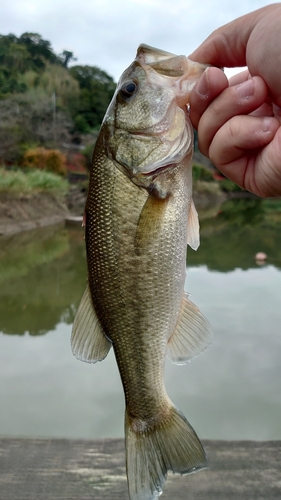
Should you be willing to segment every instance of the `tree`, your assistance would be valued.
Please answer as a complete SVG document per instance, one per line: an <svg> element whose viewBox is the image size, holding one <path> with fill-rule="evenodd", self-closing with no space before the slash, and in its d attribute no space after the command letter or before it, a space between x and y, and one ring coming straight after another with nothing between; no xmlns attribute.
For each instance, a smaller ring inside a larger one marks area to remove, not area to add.
<svg viewBox="0 0 281 500"><path fill-rule="evenodd" d="M44 72L39 74L35 71L29 71L19 77L19 81L23 83L28 91L36 91L39 98L45 96L51 97L55 91L56 94L57 105L67 111L69 103L73 100L78 98L80 91L78 82L73 77L66 68L61 65L54 65L47 62Z"/></svg>
<svg viewBox="0 0 281 500"><path fill-rule="evenodd" d="M115 90L115 84L112 77L102 70L94 66L85 66L79 65L68 68L69 63L76 60L72 51L64 50L59 56L54 53L50 42L37 33L25 32L19 38L12 34L6 35L0 35L0 113L3 119L0 123L0 136L4 141L0 146L2 158L18 158L20 145L30 141L46 147L45 140L49 145L50 139L46 129L54 130L51 119L47 117L51 105L54 120L63 115L69 124L64 129L71 130L73 140L80 142L80 134L90 133L99 128L106 110ZM28 108L37 126L33 127L24 112L24 108ZM23 116L16 116L14 112L16 104L23 112ZM36 115L36 109L42 113L42 121ZM11 143L15 145L15 150L13 154ZM10 111L6 108L8 104L12 105ZM44 127L44 133L38 133ZM3 104L2 100L8 101Z"/></svg>
<svg viewBox="0 0 281 500"><path fill-rule="evenodd" d="M75 123L78 130L83 133L87 132L91 129L99 127L101 123L105 113L114 93L116 85L112 77L96 66L84 66L78 65L70 68L69 70L71 74L78 82L81 90L79 99L72 103L72 115Z"/></svg>
<svg viewBox="0 0 281 500"><path fill-rule="evenodd" d="M19 43L22 43L27 49L32 59L34 66L39 69L44 69L47 61L48 61L54 64L56 63L60 63L60 59L54 53L52 49L51 45L49 41L43 39L40 34L26 32L21 35L19 39Z"/></svg>
<svg viewBox="0 0 281 500"><path fill-rule="evenodd" d="M25 33L18 38L12 34L5 36L0 34L0 98L2 98L7 94L24 92L28 89L21 80L22 75L29 71L35 71L38 75L44 71L48 63L56 64L61 66L61 61L53 52L49 41L42 39L41 35L34 33Z"/></svg>
<svg viewBox="0 0 281 500"><path fill-rule="evenodd" d="M62 61L63 66L67 68L70 61L76 61L77 59L72 52L65 50L59 55L61 61Z"/></svg>
<svg viewBox="0 0 281 500"><path fill-rule="evenodd" d="M50 97L45 96L38 99L35 93L27 93L25 94L17 94L0 101L0 161L6 163L18 163L26 149L31 146L44 146L48 148L52 148L70 141L70 131L72 127L72 123L68 116L62 110L58 109L54 121L54 114L53 103Z"/></svg>

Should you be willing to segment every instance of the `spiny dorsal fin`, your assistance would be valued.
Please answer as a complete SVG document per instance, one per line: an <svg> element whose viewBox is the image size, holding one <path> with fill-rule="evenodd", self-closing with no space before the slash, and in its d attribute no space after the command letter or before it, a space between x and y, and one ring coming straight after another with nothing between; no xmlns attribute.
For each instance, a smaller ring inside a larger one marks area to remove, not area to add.
<svg viewBox="0 0 281 500"><path fill-rule="evenodd" d="M199 227L199 223L198 214L194 204L193 199L191 199L191 203L189 211L188 220L188 232L187 243L193 250L197 250L200 244Z"/></svg>
<svg viewBox="0 0 281 500"><path fill-rule="evenodd" d="M107 338L104 333L101 325L93 307L89 285L87 285L86 289L79 305L74 321L71 338L72 351L75 357L85 362L94 363L103 360L107 355L112 344Z"/></svg>
<svg viewBox="0 0 281 500"><path fill-rule="evenodd" d="M168 341L168 356L174 364L184 364L186 363L206 349L211 345L213 335L210 324L207 320L201 313L195 304L190 301L187 294L184 294L183 300L181 306L180 315L174 332Z"/></svg>

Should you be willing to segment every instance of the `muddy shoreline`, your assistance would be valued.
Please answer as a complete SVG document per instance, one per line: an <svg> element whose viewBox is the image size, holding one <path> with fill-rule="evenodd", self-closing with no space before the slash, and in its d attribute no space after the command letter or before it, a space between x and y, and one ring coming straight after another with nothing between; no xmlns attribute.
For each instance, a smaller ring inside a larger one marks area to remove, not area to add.
<svg viewBox="0 0 281 500"><path fill-rule="evenodd" d="M15 195L3 193L0 194L0 235L14 234L23 231L27 231L39 227L46 226L66 221L75 223L75 218L79 224L79 219L83 214L86 198L86 189L75 185L70 187L69 193L64 197L60 197L48 192L43 192L30 195ZM227 196L223 193L219 194L205 193L195 193L194 198L195 204L198 209L204 209L210 206L219 204L226 200Z"/></svg>
<svg viewBox="0 0 281 500"><path fill-rule="evenodd" d="M86 198L86 194L85 190L77 186L71 186L69 193L64 197L48 192L41 192L33 194L23 195L19 195L4 193L0 193L0 236L26 231L36 228L59 223L77 216L83 215L83 212Z"/></svg>

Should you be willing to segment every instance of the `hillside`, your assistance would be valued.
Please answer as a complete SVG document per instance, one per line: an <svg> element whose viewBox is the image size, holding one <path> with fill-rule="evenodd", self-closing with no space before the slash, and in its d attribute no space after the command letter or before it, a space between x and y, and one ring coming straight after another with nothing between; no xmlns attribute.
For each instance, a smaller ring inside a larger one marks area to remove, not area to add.
<svg viewBox="0 0 281 500"><path fill-rule="evenodd" d="M115 84L112 77L103 70L95 66L68 65L76 60L72 52L65 50L60 54L55 54L49 41L45 40L38 33L25 33L18 37L12 34L6 35L0 35L0 164L20 164L23 155L28 149L36 147L55 148L63 151L78 147L82 144L90 144L94 142L96 131L99 127L115 89Z"/></svg>

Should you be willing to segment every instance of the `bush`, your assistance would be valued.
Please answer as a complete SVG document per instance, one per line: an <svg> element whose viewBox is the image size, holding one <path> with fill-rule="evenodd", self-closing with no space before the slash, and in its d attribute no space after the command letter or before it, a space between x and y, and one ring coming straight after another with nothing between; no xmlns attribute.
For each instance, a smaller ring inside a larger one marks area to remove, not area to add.
<svg viewBox="0 0 281 500"><path fill-rule="evenodd" d="M64 194L68 191L68 182L60 176L53 173L44 171L42 170L34 169L24 172L19 169L7 170L1 167L0 168L0 192L9 193L13 192L19 194L36 192L41 191L52 191Z"/></svg>
<svg viewBox="0 0 281 500"><path fill-rule="evenodd" d="M244 190L232 181L226 178L220 181L220 186L223 191L228 192L235 192L244 191Z"/></svg>
<svg viewBox="0 0 281 500"><path fill-rule="evenodd" d="M89 144L84 148L83 153L83 154L85 158L85 163L88 170L89 171L90 171L92 163L93 151L94 151L95 143L96 142Z"/></svg>
<svg viewBox="0 0 281 500"><path fill-rule="evenodd" d="M54 173L61 175L66 175L67 171L66 164L66 158L64 154L57 150L53 149L48 150L44 148L34 148L26 151L23 157L22 163L24 167L40 169L41 170L47 170Z"/></svg>
<svg viewBox="0 0 281 500"><path fill-rule="evenodd" d="M193 179L196 183L196 181L201 181L210 182L214 181L214 180L212 172L202 165L193 165L193 170L192 168L193 175Z"/></svg>

